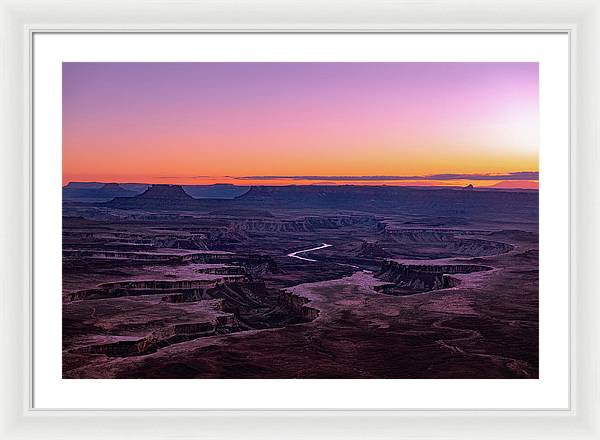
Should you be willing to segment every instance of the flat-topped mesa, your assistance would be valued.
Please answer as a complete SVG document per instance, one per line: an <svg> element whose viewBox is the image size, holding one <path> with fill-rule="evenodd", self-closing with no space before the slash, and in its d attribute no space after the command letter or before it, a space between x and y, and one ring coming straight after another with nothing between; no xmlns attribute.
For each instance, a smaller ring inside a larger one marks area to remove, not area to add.
<svg viewBox="0 0 600 440"><path fill-rule="evenodd" d="M380 242L388 251L392 250L401 255L422 255L437 258L443 258L465 256L477 257L504 254L514 249L511 244L480 237L490 234L485 231L466 231L446 229L436 229L404 228L402 229L388 229L382 234Z"/></svg>
<svg viewBox="0 0 600 440"><path fill-rule="evenodd" d="M136 197L138 199L157 199L180 200L195 200L185 192L181 185L161 184L154 184L149 187L145 192Z"/></svg>
<svg viewBox="0 0 600 440"><path fill-rule="evenodd" d="M182 292L188 297L200 297L211 289L219 288L228 284L249 284L245 275L231 275L208 280L133 280L105 283L101 284L94 288L81 290L68 293L63 299L65 301L75 301L147 295L165 295Z"/></svg>
<svg viewBox="0 0 600 440"><path fill-rule="evenodd" d="M71 200L75 201L79 200L84 201L107 201L117 197L129 198L135 196L137 192L126 189L117 183L109 183L103 184L99 183L86 185L82 184L71 184L71 183L63 188L62 192L65 200Z"/></svg>
<svg viewBox="0 0 600 440"><path fill-rule="evenodd" d="M292 209L338 209L367 212L371 214L378 213L403 213L424 214L428 216L472 217L497 219L501 215L513 220L516 218L537 219L538 209L538 191L509 191L489 189L483 190L466 190L451 188L389 186L363 185L283 185L281 186L253 186L249 191L234 200L240 206L259 206L263 209L287 208Z"/></svg>
<svg viewBox="0 0 600 440"><path fill-rule="evenodd" d="M86 353L103 354L110 357L119 357L138 356L155 352L159 349L175 344L212 335L231 333L239 330L237 326L236 317L232 314L221 314L215 316L211 319L205 321L195 322L187 322L168 326L150 333L143 338L98 344L81 347L72 351L76 353Z"/></svg>
<svg viewBox="0 0 600 440"><path fill-rule="evenodd" d="M192 197L185 191L181 185L159 184L153 184L144 192L134 197L125 198L123 197L118 197L107 203L106 206L122 209L155 209L160 210L185 209L195 209L200 203L200 201Z"/></svg>
<svg viewBox="0 0 600 440"><path fill-rule="evenodd" d="M385 260L382 264L381 270L376 277L391 284L376 287L376 290L389 294L396 295L403 295L421 292L448 288L457 286L461 282L457 278L450 276L454 274L466 274L474 272L487 271L493 269L487 266L474 264L457 264L449 263L439 264L423 262L424 264L402 263L391 260Z"/></svg>

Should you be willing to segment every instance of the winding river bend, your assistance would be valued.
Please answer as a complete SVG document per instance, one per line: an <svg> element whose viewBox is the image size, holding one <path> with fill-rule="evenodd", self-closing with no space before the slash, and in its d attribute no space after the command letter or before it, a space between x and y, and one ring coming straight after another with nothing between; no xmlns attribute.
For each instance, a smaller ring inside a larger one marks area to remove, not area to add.
<svg viewBox="0 0 600 440"><path fill-rule="evenodd" d="M287 254L288 257L295 258L305 261L314 262L318 261L316 260L300 256L299 254L301 254L318 250L323 249L329 247L333 246L332 245L324 243L322 245L315 247L290 253L291 254Z"/></svg>

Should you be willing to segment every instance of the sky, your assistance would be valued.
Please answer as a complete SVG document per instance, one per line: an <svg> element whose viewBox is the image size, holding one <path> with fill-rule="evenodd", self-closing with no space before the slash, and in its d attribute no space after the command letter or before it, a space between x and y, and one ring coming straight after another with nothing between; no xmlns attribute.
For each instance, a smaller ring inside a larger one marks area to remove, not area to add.
<svg viewBox="0 0 600 440"><path fill-rule="evenodd" d="M74 181L204 184L208 183L259 184L304 184L453 185L537 187L539 128L537 63L355 63L69 63L63 63L63 184Z"/></svg>

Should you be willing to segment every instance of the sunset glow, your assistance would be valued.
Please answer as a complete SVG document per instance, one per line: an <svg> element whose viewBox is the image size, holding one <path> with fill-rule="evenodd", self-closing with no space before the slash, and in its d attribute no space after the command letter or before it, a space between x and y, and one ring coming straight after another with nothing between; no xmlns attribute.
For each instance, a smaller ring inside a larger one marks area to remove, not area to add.
<svg viewBox="0 0 600 440"><path fill-rule="evenodd" d="M538 63L63 63L63 184L73 181L203 184L208 183L232 183L240 185L325 184L446 185L503 186L504 179L444 179L354 181L334 178L340 176L427 176L444 173L497 174L538 171ZM512 180L505 185L537 189L537 179ZM264 179L260 176L315 176L310 179Z"/></svg>

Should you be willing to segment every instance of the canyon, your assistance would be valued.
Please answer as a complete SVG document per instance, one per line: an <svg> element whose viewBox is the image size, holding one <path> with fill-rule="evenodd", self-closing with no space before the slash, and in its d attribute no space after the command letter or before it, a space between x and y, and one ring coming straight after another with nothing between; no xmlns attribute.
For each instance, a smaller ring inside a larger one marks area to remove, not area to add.
<svg viewBox="0 0 600 440"><path fill-rule="evenodd" d="M538 191L527 190L386 187L357 185L256 187L78 183L63 188L63 378L538 378Z"/></svg>

